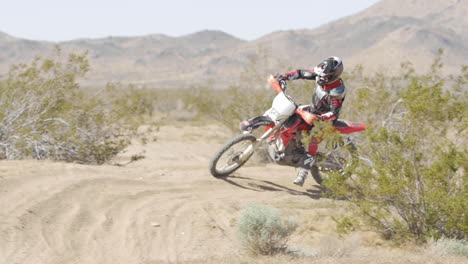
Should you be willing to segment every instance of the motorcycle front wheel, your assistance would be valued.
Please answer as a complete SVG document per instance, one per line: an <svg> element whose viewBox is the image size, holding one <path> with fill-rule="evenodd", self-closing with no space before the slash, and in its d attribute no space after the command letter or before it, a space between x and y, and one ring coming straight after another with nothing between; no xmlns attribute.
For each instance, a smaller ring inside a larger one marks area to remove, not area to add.
<svg viewBox="0 0 468 264"><path fill-rule="evenodd" d="M245 164L252 155L254 151L254 144L258 138L250 134L245 134L237 137L231 140L224 145L213 157L210 161L209 166L210 173L215 177L225 177L231 174Z"/></svg>
<svg viewBox="0 0 468 264"><path fill-rule="evenodd" d="M314 179L318 184L322 184L323 180L329 178L331 174L337 172L341 174L341 176L345 177L349 175L349 169L357 164L358 161L357 150L356 146L351 142L342 147L337 148L323 156L319 156L315 164L311 167L310 171Z"/></svg>

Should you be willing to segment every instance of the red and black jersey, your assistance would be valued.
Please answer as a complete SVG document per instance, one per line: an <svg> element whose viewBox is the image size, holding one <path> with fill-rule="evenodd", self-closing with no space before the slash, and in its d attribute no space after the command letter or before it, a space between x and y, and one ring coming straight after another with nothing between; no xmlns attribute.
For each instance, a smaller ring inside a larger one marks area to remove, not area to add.
<svg viewBox="0 0 468 264"><path fill-rule="evenodd" d="M345 86L342 79L338 79L338 80L330 84L322 86L318 85L317 86L314 93L312 97L312 103L309 111L315 114L319 115L322 120L330 120L335 121L338 117L343 103L345 98L346 90ZM289 80L303 79L312 80L316 80L317 74L312 70L302 70L300 69L295 71L287 73L283 76Z"/></svg>

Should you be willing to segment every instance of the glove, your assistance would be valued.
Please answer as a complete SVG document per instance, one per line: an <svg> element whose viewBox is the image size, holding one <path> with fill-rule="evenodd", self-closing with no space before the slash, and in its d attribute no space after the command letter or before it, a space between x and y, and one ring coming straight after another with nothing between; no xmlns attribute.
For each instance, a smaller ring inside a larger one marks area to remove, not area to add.
<svg viewBox="0 0 468 264"><path fill-rule="evenodd" d="M336 117L334 113L332 112L328 112L319 116L320 120L325 121L329 120L336 119Z"/></svg>
<svg viewBox="0 0 468 264"><path fill-rule="evenodd" d="M276 74L274 77L275 79L279 81L284 80L288 80L288 77L280 74Z"/></svg>
<svg viewBox="0 0 468 264"><path fill-rule="evenodd" d="M252 129L250 122L247 120L243 120L240 124L240 130L245 131L251 131Z"/></svg>

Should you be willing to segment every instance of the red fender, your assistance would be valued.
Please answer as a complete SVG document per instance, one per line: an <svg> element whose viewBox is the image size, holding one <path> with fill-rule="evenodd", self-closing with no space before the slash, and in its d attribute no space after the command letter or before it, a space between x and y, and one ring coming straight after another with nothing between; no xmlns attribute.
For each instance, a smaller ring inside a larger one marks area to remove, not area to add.
<svg viewBox="0 0 468 264"><path fill-rule="evenodd" d="M317 115L314 114L304 110L296 109L295 112L296 113L301 116L304 121L308 124L311 125L313 125L314 122L319 119Z"/></svg>
<svg viewBox="0 0 468 264"><path fill-rule="evenodd" d="M369 125L365 123L359 122L353 122L342 120L337 120L334 125L335 127L340 133L345 134L350 134L355 132L364 131Z"/></svg>
<svg viewBox="0 0 468 264"><path fill-rule="evenodd" d="M272 88L278 93L284 92L283 91L278 81L272 76L270 76L270 78L268 80L269 83Z"/></svg>

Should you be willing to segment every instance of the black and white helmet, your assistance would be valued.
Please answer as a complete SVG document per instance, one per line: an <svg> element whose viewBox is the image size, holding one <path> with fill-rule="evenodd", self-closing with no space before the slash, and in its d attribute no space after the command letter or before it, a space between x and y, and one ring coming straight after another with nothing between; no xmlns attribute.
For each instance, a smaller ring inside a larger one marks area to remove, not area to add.
<svg viewBox="0 0 468 264"><path fill-rule="evenodd" d="M322 86L327 85L334 82L339 79L343 71L343 65L342 60L338 57L333 56L326 59L315 67L314 71L317 75L316 80L318 84Z"/></svg>

